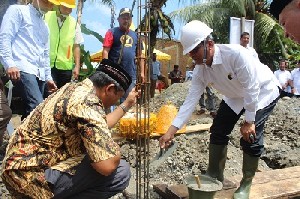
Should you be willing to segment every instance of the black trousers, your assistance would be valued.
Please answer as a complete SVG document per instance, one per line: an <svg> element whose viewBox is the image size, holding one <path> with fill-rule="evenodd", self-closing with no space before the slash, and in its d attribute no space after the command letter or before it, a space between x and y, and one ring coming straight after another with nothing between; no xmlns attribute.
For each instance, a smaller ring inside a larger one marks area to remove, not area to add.
<svg viewBox="0 0 300 199"><path fill-rule="evenodd" d="M214 118L213 123L210 129L210 143L218 145L227 145L229 140L229 135L233 129L240 117L245 111L244 108L238 115L222 100L218 109L216 118ZM263 140L264 133L263 132L265 123L269 116L272 112L279 98L279 97L267 106L261 109L256 112L255 121L255 126L256 138L254 142L250 143L246 141L241 137L240 142L243 151L251 156L255 156L259 157L262 153L264 149Z"/></svg>
<svg viewBox="0 0 300 199"><path fill-rule="evenodd" d="M71 175L67 173L61 172L57 170L47 169L45 172L45 176L54 195L54 199L104 199L109 198L114 195L121 192L128 186L131 174L130 173L130 167L128 163L124 160L122 160L116 170L112 174L108 176L104 176L97 172L92 168L88 155L83 160L76 168L75 175Z"/></svg>
<svg viewBox="0 0 300 199"><path fill-rule="evenodd" d="M60 70L54 67L54 68L51 69L51 74L53 79L57 86L57 88L60 88L65 85L65 84L70 82L72 77L72 70Z"/></svg>

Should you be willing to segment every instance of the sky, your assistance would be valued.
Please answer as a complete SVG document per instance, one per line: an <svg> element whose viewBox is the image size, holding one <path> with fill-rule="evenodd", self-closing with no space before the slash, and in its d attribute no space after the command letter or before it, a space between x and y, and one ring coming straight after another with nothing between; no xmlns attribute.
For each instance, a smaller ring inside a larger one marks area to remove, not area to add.
<svg viewBox="0 0 300 199"><path fill-rule="evenodd" d="M82 17L82 23L87 25L86 26L90 29L98 33L104 37L106 32L110 28L111 20L111 11L110 7L102 5L98 2L92 2L91 0L87 0L84 4L83 12ZM102 43L98 41L95 37L91 35L87 35L83 34L84 39L84 43L85 49L90 51L91 54L96 52L102 49ZM127 7L131 8L133 1L115 0L116 4L115 13L116 13L115 18L115 27L118 26L117 18L120 8ZM166 6L161 9L167 14L171 13L173 11L178 9L184 5L178 3L178 1L174 3L174 0L169 0ZM178 39L178 33L180 29L180 23L174 21L176 35L173 35L174 39ZM133 22L137 28L137 1L133 11L134 18L133 16ZM76 9L73 9L72 16L76 17Z"/></svg>

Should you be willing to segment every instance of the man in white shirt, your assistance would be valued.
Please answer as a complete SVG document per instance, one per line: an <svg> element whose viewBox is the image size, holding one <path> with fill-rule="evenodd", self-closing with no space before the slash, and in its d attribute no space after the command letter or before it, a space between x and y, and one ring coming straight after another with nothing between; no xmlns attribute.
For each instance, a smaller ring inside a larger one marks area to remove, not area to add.
<svg viewBox="0 0 300 199"><path fill-rule="evenodd" d="M292 79L291 84L291 88L294 89L294 96L298 98L300 97L300 60L298 60L297 64L297 68L294 69L291 73Z"/></svg>
<svg viewBox="0 0 300 199"><path fill-rule="evenodd" d="M201 95L208 84L211 84L218 92L224 96L210 130L209 162L208 166L207 175L217 179L223 183L223 188L226 188L226 182L223 175L227 154L228 136L243 113L245 113L245 120L242 124L240 129L242 137L240 140L241 147L243 151L243 178L238 189L234 192L234 198L248 198L252 181L258 166L259 159L264 149L263 140L263 130L265 122L275 106L279 96L279 84L272 72L267 66L261 63L258 59L254 59L247 49L237 44L215 44L210 35L213 30L203 23L195 20L188 23L181 29L181 42L183 46L183 53L188 54L196 63L189 93L179 111L165 135L160 138L160 148L168 147L175 134L183 125L187 123L195 108Z"/></svg>
<svg viewBox="0 0 300 199"><path fill-rule="evenodd" d="M258 57L258 55L255 49L249 46L248 46L250 39L250 34L247 32L243 32L240 37L240 45L244 47L250 51L254 58L260 59Z"/></svg>
<svg viewBox="0 0 300 199"><path fill-rule="evenodd" d="M292 97L293 88L292 90L290 86L289 86L292 79L291 73L290 72L286 70L286 62L283 58L283 60L280 60L279 65L279 69L274 72L275 77L276 77L281 85L281 89L280 96L281 98L286 96L291 97Z"/></svg>

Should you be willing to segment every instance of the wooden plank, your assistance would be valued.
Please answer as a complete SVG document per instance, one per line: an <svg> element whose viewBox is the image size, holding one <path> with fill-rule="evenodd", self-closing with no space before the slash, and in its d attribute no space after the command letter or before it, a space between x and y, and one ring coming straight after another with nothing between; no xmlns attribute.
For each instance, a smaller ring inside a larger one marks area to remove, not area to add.
<svg viewBox="0 0 300 199"><path fill-rule="evenodd" d="M209 130L212 124L211 123L209 124L199 124L188 126L186 128L186 132L184 133L190 133L200 131L205 131Z"/></svg>
<svg viewBox="0 0 300 199"><path fill-rule="evenodd" d="M179 185L175 185L169 186L166 188L166 192L170 199L188 199L189 194L188 193L188 187L187 189L186 185L181 184Z"/></svg>
<svg viewBox="0 0 300 199"><path fill-rule="evenodd" d="M176 135L177 134L191 133L196 132L205 131L209 130L212 124L211 123L209 124L201 124L191 125L186 127L186 131L177 131ZM156 133L152 133L151 136L153 137L162 136L163 134Z"/></svg>
<svg viewBox="0 0 300 199"><path fill-rule="evenodd" d="M250 195L249 199L300 199L300 166L295 166L295 167L259 172L256 173L251 189ZM172 190L176 194L177 198L184 197L186 196L187 190L183 185L173 185L166 188L164 191L168 192L168 190ZM217 192L214 199L232 199L235 189L230 189L226 190L222 190ZM238 175L232 177L228 179L237 183L237 185L243 176Z"/></svg>
<svg viewBox="0 0 300 199"><path fill-rule="evenodd" d="M211 123L209 124L201 124L191 125L186 127L186 131L179 131L175 134L191 133L196 132L205 131L209 130L212 124ZM112 136L114 140L119 140L124 139L124 137L117 133L112 133ZM155 133L151 133L150 137L159 137L163 135L164 134Z"/></svg>
<svg viewBox="0 0 300 199"><path fill-rule="evenodd" d="M296 198L300 198L300 166L295 166L297 167L292 167L283 169L271 170L269 171L257 172L254 179L252 185L249 199L279 199ZM236 189L230 189L228 190L223 190L216 193L215 199L232 199L233 194ZM243 176L235 176L229 179L237 183L237 185Z"/></svg>
<svg viewBox="0 0 300 199"><path fill-rule="evenodd" d="M166 188L169 186L165 184L154 184L153 186L153 190L160 195L163 199L167 199L169 198L166 192Z"/></svg>

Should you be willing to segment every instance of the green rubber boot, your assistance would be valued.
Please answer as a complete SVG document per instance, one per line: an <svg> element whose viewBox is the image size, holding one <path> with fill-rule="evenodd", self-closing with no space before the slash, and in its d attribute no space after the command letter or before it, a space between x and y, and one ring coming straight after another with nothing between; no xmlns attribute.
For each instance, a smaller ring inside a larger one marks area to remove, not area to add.
<svg viewBox="0 0 300 199"><path fill-rule="evenodd" d="M255 175L256 169L257 171L258 165L259 157L251 156L245 153L243 153L243 177L240 183L240 187L235 191L233 198L236 199L249 199L250 189L252 184L252 180Z"/></svg>
<svg viewBox="0 0 300 199"><path fill-rule="evenodd" d="M209 162L207 172L206 174L211 177L214 178L215 178L221 182L223 182L224 178L224 172L227 155L227 145L220 145L210 144L209 147Z"/></svg>
<svg viewBox="0 0 300 199"><path fill-rule="evenodd" d="M236 184L224 178L224 172L227 155L227 145L220 145L210 144L209 147L209 161L208 168L206 174L207 175L213 178L215 178L223 184L223 188L221 188L225 190L238 187L236 185Z"/></svg>

